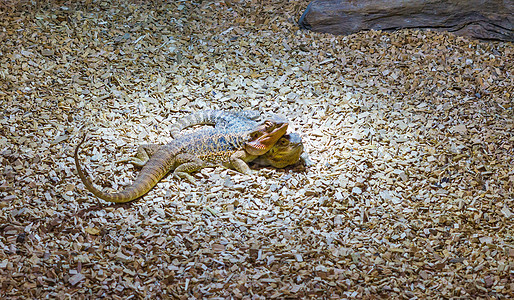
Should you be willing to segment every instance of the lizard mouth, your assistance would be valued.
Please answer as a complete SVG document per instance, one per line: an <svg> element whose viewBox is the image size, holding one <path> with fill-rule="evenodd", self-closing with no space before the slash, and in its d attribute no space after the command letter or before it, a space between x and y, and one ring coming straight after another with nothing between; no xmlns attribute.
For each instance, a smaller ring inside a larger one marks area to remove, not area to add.
<svg viewBox="0 0 514 300"><path fill-rule="evenodd" d="M270 132L264 134L258 138L252 141L246 143L245 149L249 154L254 155L261 155L267 152L287 131L288 123L285 123Z"/></svg>

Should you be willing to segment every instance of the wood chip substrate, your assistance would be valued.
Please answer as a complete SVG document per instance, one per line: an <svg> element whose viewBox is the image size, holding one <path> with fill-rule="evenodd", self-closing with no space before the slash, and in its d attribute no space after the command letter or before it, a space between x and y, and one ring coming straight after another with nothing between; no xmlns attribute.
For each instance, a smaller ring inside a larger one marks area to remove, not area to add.
<svg viewBox="0 0 514 300"><path fill-rule="evenodd" d="M309 1L56 1L10 1L0 1L0 299L373 299L506 299L514 296L514 47L512 43L488 42L428 31L404 30L390 33L370 31L342 37L299 30L296 22ZM242 110L252 109L284 115L290 120L289 130L300 134L313 165L300 164L283 169L253 167L256 173L247 176L221 167L204 169L194 174L197 184L167 176L143 198L124 205L109 204L88 193L77 175L72 154L83 132L89 134L79 157L96 186L108 191L119 190L133 181L140 169L117 161L135 153L139 144L171 142L168 126L189 113L206 109Z"/></svg>

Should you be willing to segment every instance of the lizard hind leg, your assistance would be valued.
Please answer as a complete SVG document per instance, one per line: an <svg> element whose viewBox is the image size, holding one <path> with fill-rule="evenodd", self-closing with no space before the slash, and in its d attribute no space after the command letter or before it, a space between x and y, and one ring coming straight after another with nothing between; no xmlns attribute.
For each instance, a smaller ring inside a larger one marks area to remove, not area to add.
<svg viewBox="0 0 514 300"><path fill-rule="evenodd" d="M147 163L150 158L162 145L156 144L145 144L140 146L139 145L137 152L135 156L123 158L117 161L117 163L128 163L132 164L136 166L142 167Z"/></svg>
<svg viewBox="0 0 514 300"><path fill-rule="evenodd" d="M207 167L214 166L213 164L210 164L194 156L186 154L182 154L177 156L176 160L180 163L175 169L173 173L174 177L182 178L188 180L191 184L196 184L196 180L194 178L190 173L194 172L200 169Z"/></svg>

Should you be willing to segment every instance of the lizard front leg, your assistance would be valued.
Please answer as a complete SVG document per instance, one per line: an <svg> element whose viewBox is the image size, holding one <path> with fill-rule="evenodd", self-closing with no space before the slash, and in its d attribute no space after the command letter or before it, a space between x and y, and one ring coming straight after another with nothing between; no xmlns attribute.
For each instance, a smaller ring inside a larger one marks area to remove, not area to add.
<svg viewBox="0 0 514 300"><path fill-rule="evenodd" d="M117 163L130 163L136 166L142 167L147 163L150 158L162 145L156 144L145 144L140 146L139 145L136 155L131 157L122 158L122 159L117 161Z"/></svg>
<svg viewBox="0 0 514 300"><path fill-rule="evenodd" d="M227 167L232 168L242 173L247 175L251 175L253 172L249 167L247 163L245 162L251 161L257 157L258 156L248 154L245 150L238 150L230 156L230 161L229 159L230 166Z"/></svg>

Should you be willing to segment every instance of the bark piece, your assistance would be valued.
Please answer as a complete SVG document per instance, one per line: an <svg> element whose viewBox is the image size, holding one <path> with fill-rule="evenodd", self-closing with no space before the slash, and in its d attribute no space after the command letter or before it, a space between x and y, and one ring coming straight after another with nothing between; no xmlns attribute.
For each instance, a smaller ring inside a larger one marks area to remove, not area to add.
<svg viewBox="0 0 514 300"><path fill-rule="evenodd" d="M315 0L309 4L299 21L300 28L335 34L347 35L364 30L381 30L388 31L406 28L430 29L440 31L448 31L460 35L483 39L514 41L514 0L471 0L467 1L451 0L447 1L439 0L366 0L362 1L342 0Z"/></svg>

